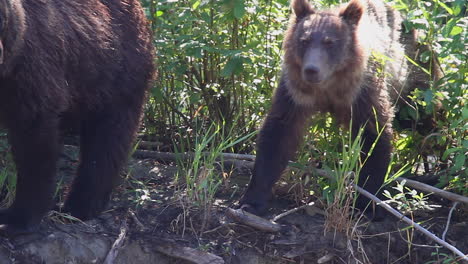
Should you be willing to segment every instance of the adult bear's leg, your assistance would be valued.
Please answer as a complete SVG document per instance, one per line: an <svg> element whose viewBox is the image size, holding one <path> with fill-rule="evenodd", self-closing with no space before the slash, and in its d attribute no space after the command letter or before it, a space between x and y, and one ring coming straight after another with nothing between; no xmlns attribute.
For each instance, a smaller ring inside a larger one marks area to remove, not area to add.
<svg viewBox="0 0 468 264"><path fill-rule="evenodd" d="M16 113L16 118L10 118L14 121L8 122L8 133L14 159L16 164L17 174L16 193L14 203L7 209L0 210L0 229L6 233L20 233L32 231L36 228L47 211L51 208L55 186L56 163L59 151L58 129L59 123L58 118L52 114L43 114L37 113L33 115L35 119L21 118L20 113Z"/></svg>
<svg viewBox="0 0 468 264"><path fill-rule="evenodd" d="M89 118L82 122L81 132L80 155L80 164L78 169L78 173L64 207L64 211L69 212L74 216L83 220L89 219L94 217L104 210L108 203L111 195L112 190L118 179L119 174L128 157L128 153L135 134L138 127L141 110L140 106L131 107L130 101L128 105L116 104L115 107L109 107L104 111L97 113L90 114Z"/></svg>

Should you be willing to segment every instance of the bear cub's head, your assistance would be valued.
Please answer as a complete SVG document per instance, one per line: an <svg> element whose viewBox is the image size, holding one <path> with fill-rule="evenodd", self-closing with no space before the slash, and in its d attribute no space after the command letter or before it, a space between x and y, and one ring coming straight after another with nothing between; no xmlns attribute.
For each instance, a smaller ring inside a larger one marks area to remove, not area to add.
<svg viewBox="0 0 468 264"><path fill-rule="evenodd" d="M358 57L359 50L355 42L355 30L359 22L364 11L364 7L360 0L353 0L341 8L324 11L317 11L311 6L307 0L293 0L291 5L294 13L292 16L289 29L286 35L284 44L285 54L285 63L297 68L299 78L301 78L302 82L312 86L321 85L331 78L334 74L350 66L349 64Z"/></svg>

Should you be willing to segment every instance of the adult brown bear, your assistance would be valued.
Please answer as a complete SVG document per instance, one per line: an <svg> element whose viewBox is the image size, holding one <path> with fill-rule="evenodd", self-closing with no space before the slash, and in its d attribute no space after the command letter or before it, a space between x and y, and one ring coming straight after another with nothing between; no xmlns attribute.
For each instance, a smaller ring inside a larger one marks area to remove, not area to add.
<svg viewBox="0 0 468 264"><path fill-rule="evenodd" d="M125 163L131 143L138 128L146 91L153 76L153 49L149 29L139 0L0 0L0 119L7 129L18 174L15 200L9 208L0 212L1 229L5 232L23 232L33 230L52 205L55 186L56 163L60 148L60 127L64 124L79 125L80 137L80 163L77 176L63 208L80 219L88 219L94 217L104 209L109 199L120 170Z"/></svg>
<svg viewBox="0 0 468 264"><path fill-rule="evenodd" d="M302 138L308 116L318 112L330 112L342 124L346 126L352 123L352 136L357 136L360 127L364 125L362 154L366 156L375 141L375 147L361 171L358 184L374 194L381 188L390 161L393 111L390 101L391 95L397 95L402 90L408 70L403 46L400 42L401 19L398 13L380 1L354 0L338 8L322 11L315 11L306 0L292 0L293 14L283 43L284 59L282 74L279 86L275 92L272 106L258 136L256 160L253 175L247 190L240 202L241 207L253 213L260 214L266 210L272 187L286 167L288 161L293 157ZM364 209L368 203L367 199L359 196L356 207ZM377 127L384 128L380 136Z"/></svg>

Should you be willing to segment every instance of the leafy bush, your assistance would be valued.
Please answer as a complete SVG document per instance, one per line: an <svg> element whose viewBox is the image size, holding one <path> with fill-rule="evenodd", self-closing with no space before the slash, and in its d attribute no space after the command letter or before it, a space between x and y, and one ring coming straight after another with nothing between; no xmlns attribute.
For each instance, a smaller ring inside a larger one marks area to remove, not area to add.
<svg viewBox="0 0 468 264"><path fill-rule="evenodd" d="M427 74L427 79L431 80L429 89L424 90L419 87L415 87L410 96L412 104L401 109L398 118L412 120L415 125L411 130L401 131L396 145L402 162L419 163L425 163L425 173L444 172L444 176L440 178L441 186L445 186L448 182L461 193L468 194L468 173L466 169L468 149L468 108L467 63L467 51L466 47L468 43L467 33L468 19L466 15L466 2L461 0L449 1L417 1L399 0L394 2L396 8L407 14L405 24L407 30L414 29L419 33L419 44L429 47L415 59L428 67L423 69ZM439 71L438 76L432 75L435 69Z"/></svg>
<svg viewBox="0 0 468 264"><path fill-rule="evenodd" d="M265 113L271 93L276 84L280 65L281 38L287 19L287 1L247 1L243 0L205 1L186 0L184 1L171 1L143 2L150 11L157 50L159 75L152 93L151 102L148 106L146 118L151 125L160 122L171 127L192 126L197 119L208 120L220 123L224 120L238 119L238 126L242 127L254 120L260 120Z"/></svg>
<svg viewBox="0 0 468 264"><path fill-rule="evenodd" d="M248 131L237 131L241 134L255 130L259 125L269 107L272 91L277 84L281 63L281 42L289 14L289 2L285 0L215 0L153 1L144 0L144 4L152 21L157 49L159 74L147 109L146 126L148 133L155 133L164 138L169 138L182 127L191 127L201 134L205 133L207 125L213 122L220 124L225 120L237 120L235 129L240 128ZM460 192L466 192L468 179L466 168L468 114L466 78L467 42L466 29L467 25L466 8L463 0L444 2L438 0L426 1L394 0L391 4L406 16L405 30L418 30L420 45L428 48L410 60L425 72L430 87L412 87L409 104L400 107L396 120L411 122L409 127L397 129L395 134L395 169L399 169L408 164L415 164L412 173L444 172L445 177L441 177L441 186L449 183ZM329 134L342 134L338 131L332 132L325 130L326 122L322 121L310 128L314 144L322 154L339 148L340 139L331 144ZM347 1L325 0L313 3L320 8ZM244 151L253 150L251 142L246 142ZM224 122L225 126L234 126L233 122ZM424 165L425 171L421 170L419 164ZM438 70L439 76L433 75Z"/></svg>

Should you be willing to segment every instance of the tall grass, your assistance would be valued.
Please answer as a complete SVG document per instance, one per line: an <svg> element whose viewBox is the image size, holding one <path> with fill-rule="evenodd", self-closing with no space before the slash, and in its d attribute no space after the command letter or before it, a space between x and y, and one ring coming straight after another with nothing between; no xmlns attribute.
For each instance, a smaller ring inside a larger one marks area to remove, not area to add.
<svg viewBox="0 0 468 264"><path fill-rule="evenodd" d="M195 133L195 140L193 146L190 141L185 144L175 144L176 153L189 152L193 154L190 160L177 159L178 172L175 180L178 184L179 197L190 207L196 207L202 210L203 214L202 226L198 232L202 233L211 211L212 206L215 200L215 196L221 184L231 173L225 170L222 153L231 150L235 146L249 139L257 133L255 131L242 136L236 136L232 127L227 131L223 125L214 123L207 128L203 133Z"/></svg>

